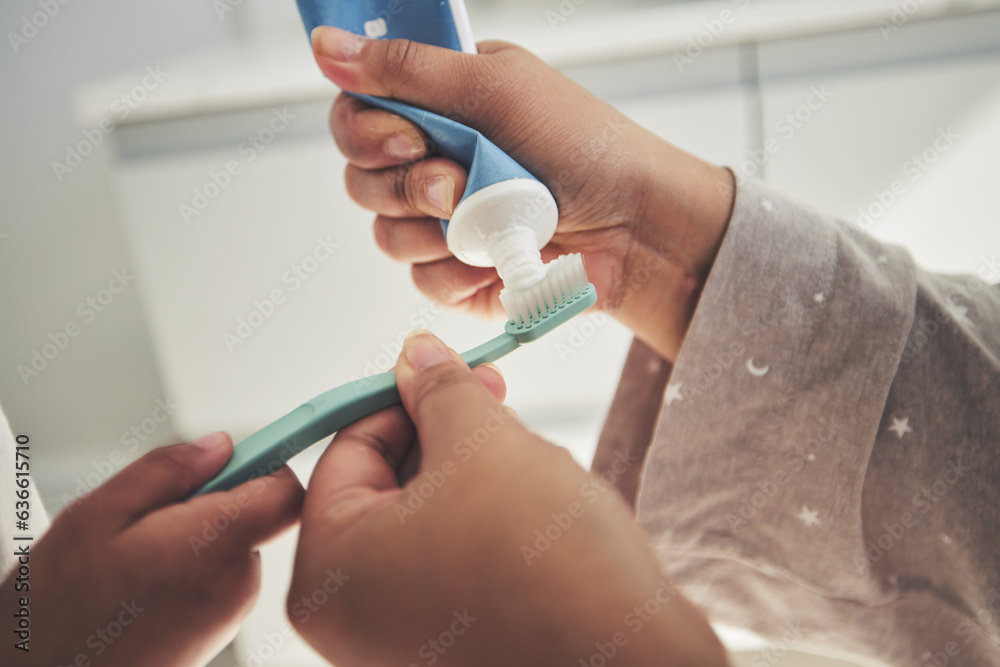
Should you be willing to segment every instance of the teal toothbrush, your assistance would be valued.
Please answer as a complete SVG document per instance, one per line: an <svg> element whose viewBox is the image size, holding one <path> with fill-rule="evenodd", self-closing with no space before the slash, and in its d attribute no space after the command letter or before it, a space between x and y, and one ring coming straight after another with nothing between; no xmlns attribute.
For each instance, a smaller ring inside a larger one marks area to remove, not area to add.
<svg viewBox="0 0 1000 667"><path fill-rule="evenodd" d="M196 492L195 496L231 489L245 482L268 475L286 464L289 459L346 426L400 401L393 371L351 382L328 391L309 401L237 444L230 461L217 476ZM596 290L588 281L579 255L567 255L548 264L547 283L554 287L551 292L528 318L509 314L504 333L460 356L471 367L497 360L521 345L535 340L596 303Z"/></svg>

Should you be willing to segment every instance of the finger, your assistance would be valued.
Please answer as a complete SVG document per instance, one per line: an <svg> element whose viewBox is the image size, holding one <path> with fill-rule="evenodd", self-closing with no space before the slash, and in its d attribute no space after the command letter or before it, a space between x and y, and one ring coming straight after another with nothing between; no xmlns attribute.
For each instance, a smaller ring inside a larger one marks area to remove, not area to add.
<svg viewBox="0 0 1000 667"><path fill-rule="evenodd" d="M486 267L475 267L465 264L453 256L438 261L414 264L411 271L412 279L419 290L431 299L449 306L456 306L476 295L479 291L494 285L501 286L501 281L495 269Z"/></svg>
<svg viewBox="0 0 1000 667"><path fill-rule="evenodd" d="M452 256L447 247L447 241L438 218L392 218L385 216L377 216L373 228L376 243L383 252L396 261L411 263L421 263L437 261Z"/></svg>
<svg viewBox="0 0 1000 667"><path fill-rule="evenodd" d="M206 435L190 443L156 449L125 468L81 501L74 511L86 514L93 523L116 532L156 509L184 500L222 468L232 455L233 442L228 434L219 432Z"/></svg>
<svg viewBox="0 0 1000 667"><path fill-rule="evenodd" d="M473 373L498 401L502 402L506 395L506 385L498 368L490 363L486 363L473 369ZM414 440L413 444L409 447L397 472L397 476L400 486L404 486L416 476L420 469L421 456L419 440Z"/></svg>
<svg viewBox="0 0 1000 667"><path fill-rule="evenodd" d="M486 363L472 369L473 374L487 389L496 400L501 403L505 400L507 390L505 381L501 372L493 363Z"/></svg>
<svg viewBox="0 0 1000 667"><path fill-rule="evenodd" d="M415 440L407 452L399 468L397 475L400 487L404 486L410 482L420 471L421 455L419 440Z"/></svg>
<svg viewBox="0 0 1000 667"><path fill-rule="evenodd" d="M322 512L326 518L343 527L385 500L385 492L399 489L398 470L414 438L413 424L399 405L381 411L342 430L337 434L315 467L309 486L304 513L305 521L317 512Z"/></svg>
<svg viewBox="0 0 1000 667"><path fill-rule="evenodd" d="M467 180L466 172L457 162L443 158L428 158L412 164L380 170L365 169L349 164L345 172L345 178L348 194L362 207L390 217L406 217L427 216L446 219L450 218L464 191Z"/></svg>
<svg viewBox="0 0 1000 667"><path fill-rule="evenodd" d="M330 112L330 127L337 146L351 163L364 169L380 169L414 161L423 157L428 153L429 142L421 130L416 126L399 116L386 111L374 108L347 94L341 94L336 99Z"/></svg>
<svg viewBox="0 0 1000 667"><path fill-rule="evenodd" d="M511 45L500 43L484 43L480 45L480 54L471 54L405 40L371 40L337 28L322 26L314 30L311 36L315 59L323 73L344 90L404 100L435 113L444 114L468 104L470 99L500 88L499 77L506 76L510 69L486 62L483 56L492 53L521 51Z"/></svg>
<svg viewBox="0 0 1000 667"><path fill-rule="evenodd" d="M422 447L423 465L432 469L451 455L454 444L480 439L480 432L487 438L505 429L518 428L516 419L511 416L456 353L431 334L424 331L411 332L404 342L404 348L396 368L397 384L402 401L418 432Z"/></svg>
<svg viewBox="0 0 1000 667"><path fill-rule="evenodd" d="M223 493L215 493L193 498L183 506L189 525L197 526L196 537L206 524L215 528L228 544L246 549L255 549L279 534L296 522L301 512L304 499L304 491L295 473L285 465L269 475L249 481Z"/></svg>

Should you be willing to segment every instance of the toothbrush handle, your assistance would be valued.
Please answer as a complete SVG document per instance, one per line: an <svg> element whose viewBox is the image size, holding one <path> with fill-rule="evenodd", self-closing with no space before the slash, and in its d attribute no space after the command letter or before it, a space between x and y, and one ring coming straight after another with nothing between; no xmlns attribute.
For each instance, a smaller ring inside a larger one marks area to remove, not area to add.
<svg viewBox="0 0 1000 667"><path fill-rule="evenodd" d="M197 496L218 491L226 491L248 481L267 476L287 463L290 459L322 439L363 418L400 401L394 372L389 372L356 380L323 393L255 433L235 446L233 456L221 472L193 495ZM520 344L512 335L505 333L461 355L470 368L496 360L517 348Z"/></svg>

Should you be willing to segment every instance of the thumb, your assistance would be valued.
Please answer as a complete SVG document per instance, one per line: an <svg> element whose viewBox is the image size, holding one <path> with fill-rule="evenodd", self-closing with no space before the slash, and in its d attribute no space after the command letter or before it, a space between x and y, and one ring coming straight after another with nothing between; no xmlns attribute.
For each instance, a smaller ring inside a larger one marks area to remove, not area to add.
<svg viewBox="0 0 1000 667"><path fill-rule="evenodd" d="M369 39L351 32L328 26L319 26L312 31L311 38L317 64L329 79L346 91L397 99L440 114L447 114L466 101L469 97L483 86L481 80L485 72L481 55L471 54L403 39L383 40Z"/></svg>
<svg viewBox="0 0 1000 667"><path fill-rule="evenodd" d="M471 454L497 434L521 427L513 412L503 406L473 373L457 353L445 346L438 338L425 331L414 331L407 337L395 371L397 384L404 407L415 425L421 444L423 465L432 468L440 461L466 450Z"/></svg>

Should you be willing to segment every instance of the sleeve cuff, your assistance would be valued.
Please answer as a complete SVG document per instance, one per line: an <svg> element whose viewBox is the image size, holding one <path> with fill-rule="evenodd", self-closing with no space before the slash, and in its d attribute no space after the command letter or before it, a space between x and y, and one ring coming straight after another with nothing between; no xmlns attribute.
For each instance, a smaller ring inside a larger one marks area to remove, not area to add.
<svg viewBox="0 0 1000 667"><path fill-rule="evenodd" d="M878 243L852 227L811 210L752 180L739 184L731 223L704 289L667 387L642 475L637 502L638 517L667 562L680 563L685 556L734 558L783 571L786 578L808 581L832 595L861 595L866 590L844 549L861 540L861 493L868 461L885 403L913 319L916 285L914 263L904 250Z"/></svg>

